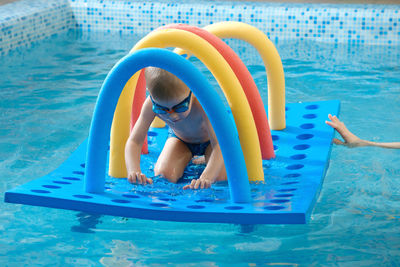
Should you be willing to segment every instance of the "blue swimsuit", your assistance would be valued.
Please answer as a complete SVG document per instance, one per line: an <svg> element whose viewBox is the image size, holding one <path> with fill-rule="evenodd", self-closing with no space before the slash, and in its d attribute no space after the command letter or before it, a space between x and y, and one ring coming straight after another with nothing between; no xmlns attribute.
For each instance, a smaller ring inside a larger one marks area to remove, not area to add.
<svg viewBox="0 0 400 267"><path fill-rule="evenodd" d="M207 141L203 143L189 143L184 141L177 136L176 135L170 128L169 131L168 138L173 137L178 139L184 143L188 148L191 152L193 156L201 156L205 154L207 148L210 144L210 141Z"/></svg>

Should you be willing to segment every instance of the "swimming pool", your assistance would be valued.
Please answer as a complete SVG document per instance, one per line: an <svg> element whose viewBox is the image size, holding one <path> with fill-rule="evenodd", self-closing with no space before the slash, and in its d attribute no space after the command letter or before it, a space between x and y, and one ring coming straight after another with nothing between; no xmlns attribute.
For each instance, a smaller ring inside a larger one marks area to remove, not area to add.
<svg viewBox="0 0 400 267"><path fill-rule="evenodd" d="M83 214L76 212L0 203L0 263L5 266L38 265L108 266L151 265L159 264L208 266L241 265L368 265L394 266L400 261L399 172L396 163L400 157L399 151L368 148L352 150L340 147L333 147L330 167L309 225L261 225L252 227L224 224L175 223ZM39 42L35 41L33 48L14 50L2 56L0 102L1 126L0 161L1 200L6 190L45 174L58 167L86 137L97 93L107 73L117 60L125 55L142 33L133 36L128 32L111 31L107 33L98 31L66 30ZM296 33L292 38L276 39L275 43L282 58L286 76L287 102L341 99L341 117L351 129L365 138L380 141L398 140L400 87L400 50L398 38L391 39L392 43L368 45L355 41L341 40L325 43L302 38L295 39ZM233 44L243 57L260 88L266 88L264 71L260 61L248 46ZM267 91L262 91L265 100Z"/></svg>

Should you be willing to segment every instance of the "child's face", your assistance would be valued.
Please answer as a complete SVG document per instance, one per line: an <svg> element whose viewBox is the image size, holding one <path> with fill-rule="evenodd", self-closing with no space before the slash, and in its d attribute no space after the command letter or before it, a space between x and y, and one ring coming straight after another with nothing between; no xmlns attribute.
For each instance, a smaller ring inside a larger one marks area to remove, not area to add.
<svg viewBox="0 0 400 267"><path fill-rule="evenodd" d="M150 93L150 97L153 105L152 110L162 118L168 120L172 122L177 122L187 117L190 112L191 108L191 99L192 93L189 89L187 93L183 93L176 98L172 100L164 100L153 98Z"/></svg>

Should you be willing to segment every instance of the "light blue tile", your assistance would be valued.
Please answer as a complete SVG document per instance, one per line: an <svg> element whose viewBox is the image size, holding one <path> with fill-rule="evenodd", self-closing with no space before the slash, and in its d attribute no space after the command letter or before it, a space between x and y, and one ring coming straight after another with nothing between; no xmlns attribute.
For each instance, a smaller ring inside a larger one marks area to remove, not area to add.
<svg viewBox="0 0 400 267"><path fill-rule="evenodd" d="M250 2L206 1L171 1L163 0L150 2L146 1L76 0L22 0L13 3L0 6L0 32L3 40L0 44L3 53L18 46L28 46L33 42L72 28L76 28L84 34L98 34L115 33L144 35L162 25L173 23L184 23L201 27L218 21L241 21L255 26L266 33L270 39L276 42L292 39L309 40L332 43L360 43L374 45L400 45L400 5L351 5L315 4L297 4Z"/></svg>

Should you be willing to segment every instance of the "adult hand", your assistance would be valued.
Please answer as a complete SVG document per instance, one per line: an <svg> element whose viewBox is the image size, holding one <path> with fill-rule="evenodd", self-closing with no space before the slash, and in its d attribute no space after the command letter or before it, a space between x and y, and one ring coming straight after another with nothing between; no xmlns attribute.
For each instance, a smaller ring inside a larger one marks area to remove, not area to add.
<svg viewBox="0 0 400 267"><path fill-rule="evenodd" d="M356 147L367 146L366 141L363 140L358 137L348 130L344 123L337 118L336 116L332 116L330 113L328 116L329 120L325 122L327 124L336 130L341 136L344 140L344 141L340 140L336 138L333 139L333 142L338 145L343 145L351 148Z"/></svg>

